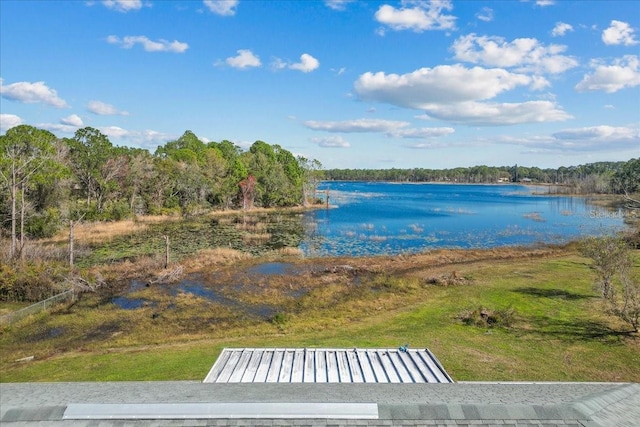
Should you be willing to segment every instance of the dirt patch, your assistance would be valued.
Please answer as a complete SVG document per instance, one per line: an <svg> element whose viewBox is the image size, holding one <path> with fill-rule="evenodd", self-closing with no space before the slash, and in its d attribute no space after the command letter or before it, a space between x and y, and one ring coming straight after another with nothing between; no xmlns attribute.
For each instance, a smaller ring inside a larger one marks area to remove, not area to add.
<svg viewBox="0 0 640 427"><path fill-rule="evenodd" d="M460 275L457 271L453 270L451 273L434 276L430 276L425 279L425 281L427 284L439 286L449 286L468 285L472 283L473 279L470 277Z"/></svg>
<svg viewBox="0 0 640 427"><path fill-rule="evenodd" d="M47 328L42 330L37 331L33 334L26 337L25 341L30 342L38 342L53 339L62 335L65 333L65 329L61 327L55 327L51 328Z"/></svg>
<svg viewBox="0 0 640 427"><path fill-rule="evenodd" d="M96 327L89 331L82 337L82 341L102 341L110 338L121 331L121 322L107 322Z"/></svg>

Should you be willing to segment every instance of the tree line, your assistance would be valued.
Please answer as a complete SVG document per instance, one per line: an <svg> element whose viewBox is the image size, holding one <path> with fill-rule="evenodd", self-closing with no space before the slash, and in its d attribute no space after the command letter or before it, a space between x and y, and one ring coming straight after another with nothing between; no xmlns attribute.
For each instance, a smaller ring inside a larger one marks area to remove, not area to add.
<svg viewBox="0 0 640 427"><path fill-rule="evenodd" d="M422 168L400 169L330 169L324 171L325 179L332 180L388 181L397 182L431 182L476 183L525 182L547 184L556 184L565 188L560 191L577 194L598 193L632 194L640 191L640 159L631 159L626 162L599 162L576 166L553 168L526 167L517 165L496 167L486 166L460 167L448 169L428 169Z"/></svg>
<svg viewBox="0 0 640 427"><path fill-rule="evenodd" d="M280 146L257 141L246 151L228 140L204 143L192 131L186 131L182 136L159 147L152 153L144 149L114 146L108 137L95 128L87 127L77 130L72 138L58 138L51 132L26 125L21 125L10 129L0 139L0 231L10 238L9 258L19 257L25 239L51 236L68 222L80 219L92 221L118 220L137 215L158 215L171 214L192 215L206 210L260 207L286 207L310 203L321 172L320 162L295 155Z"/></svg>
<svg viewBox="0 0 640 427"><path fill-rule="evenodd" d="M447 169L337 169L323 170L320 162L295 155L280 146L257 141L246 151L228 140L205 143L190 131L150 152L144 149L114 146L106 135L91 127L79 128L72 138L59 138L50 132L27 125L19 125L0 136L0 234L10 237L9 258L20 256L26 238L39 238L53 235L70 221L81 219L92 221L118 220L138 215L193 215L212 209L249 209L255 207L286 207L313 203L318 182L322 179L335 180L365 180L407 182L446 182L471 183L526 182L557 184L566 192L583 193L620 193L638 203L631 195L640 191L640 159L632 159L626 162L599 162L585 165L547 169L514 165L499 167L481 166Z"/></svg>

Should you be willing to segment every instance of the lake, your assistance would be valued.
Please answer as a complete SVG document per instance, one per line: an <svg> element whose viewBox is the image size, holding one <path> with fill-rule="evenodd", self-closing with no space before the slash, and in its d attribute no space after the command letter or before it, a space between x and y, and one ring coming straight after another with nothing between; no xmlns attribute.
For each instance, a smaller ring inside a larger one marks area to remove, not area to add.
<svg viewBox="0 0 640 427"><path fill-rule="evenodd" d="M500 246L559 244L585 236L616 232L625 228L624 211L607 209L589 204L586 198L533 194L546 188L515 185L477 185L409 184L351 182L323 182L319 194L328 189L331 209L259 211L236 211L220 217L203 216L150 224L144 231L114 238L77 257L77 264L82 266L146 256L157 256L166 252L164 236L170 236L172 257L181 258L210 248L227 248L260 256L285 248L300 248L306 256L363 256L389 254L414 253L437 248L488 248Z"/></svg>
<svg viewBox="0 0 640 427"><path fill-rule="evenodd" d="M546 187L514 185L413 184L403 183L356 182L322 182L319 188L319 195L328 189L331 208L308 211L304 217L305 237L300 246L307 256L349 255L360 256L386 254L413 253L436 248L486 248L502 246L549 244L560 244L588 235L598 235L624 229L624 212L620 210L609 210L589 204L587 198L533 194L546 191Z"/></svg>

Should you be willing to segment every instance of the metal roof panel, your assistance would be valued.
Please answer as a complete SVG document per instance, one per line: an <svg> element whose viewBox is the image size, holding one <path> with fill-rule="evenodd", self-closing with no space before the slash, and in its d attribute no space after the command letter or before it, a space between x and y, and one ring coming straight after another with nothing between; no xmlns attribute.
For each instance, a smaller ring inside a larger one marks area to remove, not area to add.
<svg viewBox="0 0 640 427"><path fill-rule="evenodd" d="M266 382L303 383L453 383L451 377L446 373L437 359L428 349L336 349L305 348L225 348L203 382L210 383Z"/></svg>

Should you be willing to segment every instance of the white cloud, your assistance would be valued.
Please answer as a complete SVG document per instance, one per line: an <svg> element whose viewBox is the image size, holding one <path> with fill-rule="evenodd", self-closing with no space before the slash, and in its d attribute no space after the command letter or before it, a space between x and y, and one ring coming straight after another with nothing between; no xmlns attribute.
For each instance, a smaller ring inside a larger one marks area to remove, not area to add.
<svg viewBox="0 0 640 427"><path fill-rule="evenodd" d="M547 122L564 121L573 117L550 101L530 101L522 103L486 103L469 101L453 104L440 104L424 105L422 109L431 117L454 123L479 126L497 126Z"/></svg>
<svg viewBox="0 0 640 427"><path fill-rule="evenodd" d="M305 53L300 56L300 62L296 63L288 63L279 58L274 58L271 64L271 68L275 70L279 70L287 68L289 69L301 71L307 73L313 71L319 67L319 61L311 55Z"/></svg>
<svg viewBox="0 0 640 427"><path fill-rule="evenodd" d="M179 137L178 135L170 134L148 129L141 131L132 131L128 132L127 136L130 141L135 144L143 148L154 149L159 145L165 144L168 141L174 140Z"/></svg>
<svg viewBox="0 0 640 427"><path fill-rule="evenodd" d="M25 103L40 103L40 102L59 108L63 108L68 107L67 103L57 95L56 90L49 88L43 81L31 83L32 82L18 82L5 86L3 84L3 79L0 78L0 95L7 99Z"/></svg>
<svg viewBox="0 0 640 427"><path fill-rule="evenodd" d="M94 100L89 102L87 106L87 110L92 113L98 115L121 115L125 116L130 114L125 111L121 111L112 105L99 101Z"/></svg>
<svg viewBox="0 0 640 427"><path fill-rule="evenodd" d="M274 58L271 63L271 65L270 65L273 70L279 70L287 68L288 64L286 62L279 58Z"/></svg>
<svg viewBox="0 0 640 427"><path fill-rule="evenodd" d="M623 140L640 142L640 130L636 128L626 127L615 127L604 125L597 126L569 129L554 133L552 136L559 140L568 141L583 141L590 144L594 142L600 143L608 141L619 141Z"/></svg>
<svg viewBox="0 0 640 427"><path fill-rule="evenodd" d="M254 54L251 50L241 49L237 51L238 55L234 57L230 57L225 60L226 64L234 68L244 69L252 67L259 67L262 65L259 57Z"/></svg>
<svg viewBox="0 0 640 427"><path fill-rule="evenodd" d="M561 73L579 64L574 58L559 54L566 50L566 46L553 44L545 47L536 38L518 38L509 43L501 37L478 36L472 33L468 35L459 37L453 44L451 48L455 54L455 58L462 61L492 66L505 67L516 67L521 71L532 71L555 74Z"/></svg>
<svg viewBox="0 0 640 427"><path fill-rule="evenodd" d="M567 23L561 22L557 22L555 26L551 32L551 35L555 37L562 36L564 36L567 32L571 31L575 31L574 30L573 26Z"/></svg>
<svg viewBox="0 0 640 427"><path fill-rule="evenodd" d="M128 130L117 126L99 127L98 130L110 138L121 140L140 147L150 149L154 149L158 146L176 138L179 136L152 130L144 130L140 131L134 130Z"/></svg>
<svg viewBox="0 0 640 427"><path fill-rule="evenodd" d="M621 58L615 59L612 65L605 65L598 61L592 62L593 73L584 76L583 80L576 85L575 89L581 92L602 90L608 93L616 92L625 88L634 87L640 85L640 61L637 55L627 55Z"/></svg>
<svg viewBox="0 0 640 427"><path fill-rule="evenodd" d="M20 125L23 124L23 120L19 116L12 114L0 114L0 130L6 132L7 130Z"/></svg>
<svg viewBox="0 0 640 427"><path fill-rule="evenodd" d="M305 53L300 56L300 62L289 65L289 69L298 70L307 73L313 71L319 67L319 61L311 55Z"/></svg>
<svg viewBox="0 0 640 427"><path fill-rule="evenodd" d="M130 136L130 132L120 127L116 126L108 126L106 127L100 127L99 130L105 135L111 138L116 138L120 139L124 137Z"/></svg>
<svg viewBox="0 0 640 427"><path fill-rule="evenodd" d="M134 10L138 10L142 8L143 4L142 0L103 0L102 4L108 8L121 12L128 12Z"/></svg>
<svg viewBox="0 0 640 427"><path fill-rule="evenodd" d="M545 86L547 82L543 78L513 73L500 69L487 69L479 67L469 69L457 64L450 66L445 65L431 68L424 68L402 75L369 72L361 75L354 85L355 91L361 99L382 102L406 108L422 110L430 117L455 123L483 126L546 122L567 120L572 117L551 101L532 101L521 103L500 103L478 102L489 100L506 91L525 86L535 90Z"/></svg>
<svg viewBox="0 0 640 427"><path fill-rule="evenodd" d="M399 138L408 139L423 139L432 138L449 135L455 132L454 128L448 127L439 127L437 128L418 128L400 129L390 132L388 136Z"/></svg>
<svg viewBox="0 0 640 427"><path fill-rule="evenodd" d="M543 7L550 6L555 4L555 0L536 0L536 6Z"/></svg>
<svg viewBox="0 0 640 427"><path fill-rule="evenodd" d="M160 52L183 53L189 48L188 44L186 43L175 40L171 42L163 39L156 41L151 40L145 36L126 36L122 39L114 35L110 35L106 39L108 43L113 44L120 45L122 48L129 49L138 44L142 46L145 51L150 52Z"/></svg>
<svg viewBox="0 0 640 427"><path fill-rule="evenodd" d="M325 5L330 8L334 10L337 10L341 11L346 9L346 5L355 1L356 0L325 0Z"/></svg>
<svg viewBox="0 0 640 427"><path fill-rule="evenodd" d="M330 132L353 133L382 133L389 137L396 138L430 138L447 135L453 133L454 129L448 127L434 128L409 128L410 123L403 121L395 121L379 119L369 119L365 118L361 119L342 121L307 121L302 124L311 129Z"/></svg>
<svg viewBox="0 0 640 427"><path fill-rule="evenodd" d="M153 150L158 146L164 144L168 141L174 140L180 136L152 130L129 130L116 126L107 126L105 127L96 127L100 132L111 139L116 139L127 145L133 145ZM60 120L60 123L37 123L33 125L36 128L50 131L57 134L62 133L72 135L78 130L78 128L84 126L81 118L74 114ZM6 130L24 123L23 120L18 116L11 114L0 114L0 129ZM245 148L249 149L250 144Z"/></svg>
<svg viewBox="0 0 640 427"><path fill-rule="evenodd" d="M450 148L453 146L461 146L458 144L445 143L440 141L428 141L430 142L417 143L415 144L405 145L406 148L415 149L435 149Z"/></svg>
<svg viewBox="0 0 640 427"><path fill-rule="evenodd" d="M409 126L410 122L400 121L394 121L378 119L355 119L357 120L337 121L306 121L302 124L311 129L332 132L357 133L362 132L374 132L389 133L402 128Z"/></svg>
<svg viewBox="0 0 640 427"><path fill-rule="evenodd" d="M511 90L521 86L539 85L538 81L528 75L513 73L499 68L487 69L479 67L467 68L459 64L453 65L443 65L432 68L422 68L410 73L401 75L369 72L362 74L355 83L355 91L362 99L383 102L407 108L420 109L424 106L441 103L445 104L490 99L505 91Z"/></svg>
<svg viewBox="0 0 640 427"><path fill-rule="evenodd" d="M78 129L78 127L71 125L65 124L40 123L33 125L37 128L47 130L54 133L58 134L59 133L63 133L71 135L75 133Z"/></svg>
<svg viewBox="0 0 640 427"><path fill-rule="evenodd" d="M616 127L605 125L562 130L549 136L530 138L504 138L497 141L512 144L525 146L540 152L556 153L561 152L591 152L598 151L609 152L633 150L640 145L640 128L631 126Z"/></svg>
<svg viewBox="0 0 640 427"><path fill-rule="evenodd" d="M634 36L634 31L627 22L612 20L609 28L605 29L602 34L602 39L605 44L610 45L634 45L639 43Z"/></svg>
<svg viewBox="0 0 640 427"><path fill-rule="evenodd" d="M204 0L203 2L208 9L213 13L223 16L231 16L235 15L236 11L236 7L238 6L239 0Z"/></svg>
<svg viewBox="0 0 640 427"><path fill-rule="evenodd" d="M83 126L83 120L78 116L79 115L73 114L69 116L60 120L60 124L72 126L79 128Z"/></svg>
<svg viewBox="0 0 640 427"><path fill-rule="evenodd" d="M494 17L493 12L494 14L493 9L492 9L488 7L483 7L480 12L476 13L476 18L480 20L485 22L489 22L493 21Z"/></svg>
<svg viewBox="0 0 640 427"><path fill-rule="evenodd" d="M375 14L375 19L379 22L396 31L407 30L412 30L416 32L421 32L427 30L450 30L455 29L455 23L456 17L452 15L447 15L442 12L447 11L451 11L453 7L450 0L404 0L401 7L397 9L389 5L382 5Z"/></svg>
<svg viewBox="0 0 640 427"><path fill-rule="evenodd" d="M326 137L315 137L310 139L311 142L320 146L320 147L337 148L349 148L351 144L340 136L328 136Z"/></svg>
<svg viewBox="0 0 640 427"><path fill-rule="evenodd" d="M342 67L337 69L333 68L330 71L332 72L339 76L343 74L347 71L345 67Z"/></svg>

